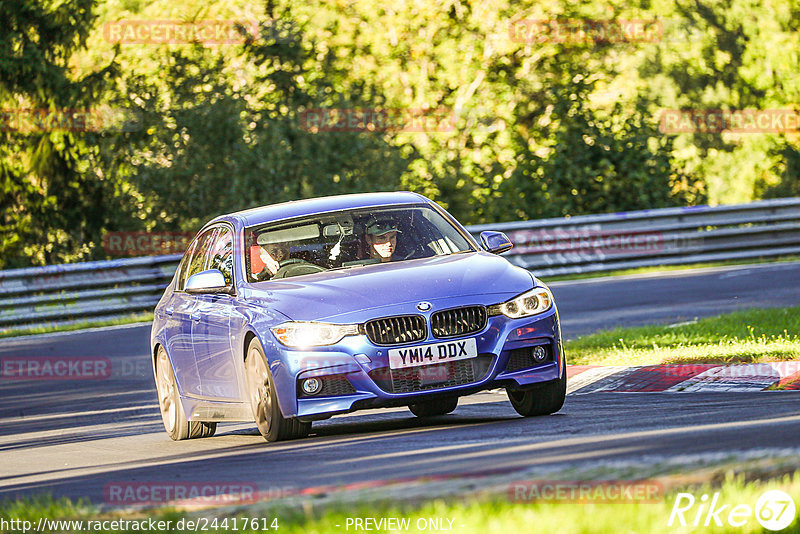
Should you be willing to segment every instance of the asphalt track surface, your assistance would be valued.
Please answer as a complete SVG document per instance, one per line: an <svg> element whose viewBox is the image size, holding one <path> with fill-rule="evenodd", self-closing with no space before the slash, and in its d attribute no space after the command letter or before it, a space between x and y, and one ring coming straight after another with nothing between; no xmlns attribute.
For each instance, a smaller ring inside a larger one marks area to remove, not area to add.
<svg viewBox="0 0 800 534"><path fill-rule="evenodd" d="M158 412L148 356L149 326L132 326L75 333L0 340L0 356L94 356L110 358L113 370L109 379L74 381L0 380L0 500L43 493L108 503L109 487L133 481L143 484L180 483L251 484L266 492L278 487L296 489L437 475L455 477L500 471L534 477L559 470L727 459L759 458L800 452L800 405L796 392L639 394L601 393L568 396L564 409L553 416L525 419L516 415L502 393L490 392L463 398L452 415L426 420L417 419L403 408L355 413L316 423L309 439L269 445L250 424L221 424L214 438L173 443L164 432ZM559 306L566 338L616 326L680 322L749 307L791 306L800 304L800 262L756 266L720 268L551 284Z"/></svg>

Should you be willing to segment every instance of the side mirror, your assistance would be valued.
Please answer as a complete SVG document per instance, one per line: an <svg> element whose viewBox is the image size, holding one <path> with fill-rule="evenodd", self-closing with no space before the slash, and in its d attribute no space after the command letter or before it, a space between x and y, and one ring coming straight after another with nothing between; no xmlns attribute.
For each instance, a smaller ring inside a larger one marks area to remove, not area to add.
<svg viewBox="0 0 800 534"><path fill-rule="evenodd" d="M189 277L184 288L187 293L229 293L230 291L226 284L224 276L221 271L214 269L210 269L195 274Z"/></svg>
<svg viewBox="0 0 800 534"><path fill-rule="evenodd" d="M480 235L480 239L483 246L487 251L495 254L499 254L510 250L513 246L513 244L505 234L501 232L491 231L483 231Z"/></svg>

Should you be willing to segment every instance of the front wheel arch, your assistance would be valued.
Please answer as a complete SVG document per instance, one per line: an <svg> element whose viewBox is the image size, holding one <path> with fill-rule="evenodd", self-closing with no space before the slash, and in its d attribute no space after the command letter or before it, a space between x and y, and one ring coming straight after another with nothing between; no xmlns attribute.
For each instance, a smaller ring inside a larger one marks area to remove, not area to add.
<svg viewBox="0 0 800 534"><path fill-rule="evenodd" d="M270 368L270 363L259 339L253 335L250 342L246 353L245 370L247 380L248 400L257 427L262 436L268 441L278 441L288 439L293 439L308 436L312 423L300 421L297 417L284 417L277 394L276 382Z"/></svg>
<svg viewBox="0 0 800 534"><path fill-rule="evenodd" d="M152 348L151 358L151 362L154 379L156 378L156 365L158 350L163 344L157 341Z"/></svg>
<svg viewBox="0 0 800 534"><path fill-rule="evenodd" d="M273 373L275 372L273 365L276 359L275 357L270 358L270 353L267 349L271 344L265 343L263 338L254 331L249 328L243 338L243 343L241 349L241 363L244 377L246 372L244 367L247 356L248 349L253 339L257 339L261 346L268 365ZM284 414L296 414L297 408L297 402L296 397L287 394L279 389L276 389L275 393L277 397L278 404ZM243 399L247 399L248 392L246 383L244 383Z"/></svg>

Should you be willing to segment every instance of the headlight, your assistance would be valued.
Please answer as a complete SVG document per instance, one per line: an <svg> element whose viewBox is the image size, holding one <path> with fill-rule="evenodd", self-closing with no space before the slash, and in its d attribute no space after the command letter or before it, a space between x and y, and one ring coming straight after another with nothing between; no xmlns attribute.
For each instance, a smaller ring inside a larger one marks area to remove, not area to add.
<svg viewBox="0 0 800 534"><path fill-rule="evenodd" d="M521 318L536 315L544 312L548 310L552 307L553 299L552 295L547 288L537 287L513 299L503 303L487 307L488 315L498 315L503 314L510 318Z"/></svg>
<svg viewBox="0 0 800 534"><path fill-rule="evenodd" d="M343 325L313 322L287 322L270 329L276 337L284 345L298 348L330 345L336 343L348 335L357 335L359 331L358 325L352 324Z"/></svg>

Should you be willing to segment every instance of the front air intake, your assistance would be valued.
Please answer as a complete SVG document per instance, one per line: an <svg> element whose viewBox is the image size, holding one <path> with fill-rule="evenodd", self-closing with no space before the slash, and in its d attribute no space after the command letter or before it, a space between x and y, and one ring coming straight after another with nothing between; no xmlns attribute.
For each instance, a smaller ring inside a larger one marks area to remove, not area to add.
<svg viewBox="0 0 800 534"><path fill-rule="evenodd" d="M427 336L426 323L424 317L417 315L410 315L406 316L397 316L371 320L365 324L365 332L371 342L377 345L399 345L417 342L424 340Z"/></svg>
<svg viewBox="0 0 800 534"><path fill-rule="evenodd" d="M468 307L456 308L441 311L434 313L431 318L431 327L434 336L438 338L449 338L469 335L483 330L487 323L487 312L485 306L472 306Z"/></svg>

